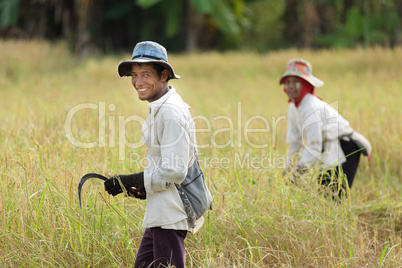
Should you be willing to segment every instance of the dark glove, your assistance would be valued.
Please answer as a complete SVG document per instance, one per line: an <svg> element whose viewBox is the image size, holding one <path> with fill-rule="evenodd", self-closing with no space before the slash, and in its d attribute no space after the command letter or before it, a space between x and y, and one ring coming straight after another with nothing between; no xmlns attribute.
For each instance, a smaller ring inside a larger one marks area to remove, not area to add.
<svg viewBox="0 0 402 268"><path fill-rule="evenodd" d="M139 172L141 173L137 173L126 175L115 175L111 177L104 182L105 190L106 191L110 194L114 196L115 196L123 192L122 185L125 189L125 191L129 191L131 187L139 188L144 186L144 176L143 172ZM120 185L119 180L120 179L122 186ZM145 192L145 188L144 187L144 192Z"/></svg>
<svg viewBox="0 0 402 268"><path fill-rule="evenodd" d="M133 188L134 187L130 188L129 193L133 195L134 197L138 199L145 200L146 198L146 192L145 187Z"/></svg>

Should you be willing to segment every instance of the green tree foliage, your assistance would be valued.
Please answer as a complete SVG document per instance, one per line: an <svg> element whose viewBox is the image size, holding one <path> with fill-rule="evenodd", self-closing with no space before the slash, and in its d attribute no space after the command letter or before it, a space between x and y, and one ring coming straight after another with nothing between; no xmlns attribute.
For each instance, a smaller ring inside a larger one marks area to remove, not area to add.
<svg viewBox="0 0 402 268"><path fill-rule="evenodd" d="M53 0L25 1L23 5L21 0L0 0L0 28L3 37L10 36L14 26L20 37L43 37L51 39L66 38L79 56L82 51L90 52L94 47L107 52L130 49L135 42L148 39L162 43L171 51L191 51L197 49L241 49L263 51L288 47L310 48L331 47L352 47L358 45L370 46L375 45L393 46L402 43L401 19L402 15L402 0L112 0Z"/></svg>
<svg viewBox="0 0 402 268"><path fill-rule="evenodd" d="M139 40L151 39L165 43L168 48L190 50L202 46L209 49L212 44L222 47L232 47L238 44L245 28L249 25L245 10L247 10L246 0L135 0L127 0L125 1L118 1L110 4L104 16L105 20L112 21L117 21L124 20L130 16L137 16L141 17L141 21L137 21L137 34ZM196 46L190 46L195 42Z"/></svg>
<svg viewBox="0 0 402 268"><path fill-rule="evenodd" d="M383 45L392 46L396 40L401 23L399 15L395 5L396 1L388 0L379 1L375 0L367 0L363 1L356 1L353 6L346 11L345 21L341 21L337 29L332 33L315 37L317 44L327 47L352 47L358 45L362 45L366 46L373 45Z"/></svg>
<svg viewBox="0 0 402 268"><path fill-rule="evenodd" d="M228 34L240 34L240 29L237 19L242 17L241 7L244 6L242 0L231 0L233 5L229 5L229 1L221 0L189 0L197 13L211 16L212 20L217 27L219 29ZM178 25L178 21L180 18L172 15L169 13L180 14L182 11L182 0L137 0L136 4L142 8L148 9L160 3L164 7L170 7L162 10L166 13L167 23L169 25ZM174 27L174 31L167 31L172 35L176 34L179 29ZM236 10L233 8L238 7ZM169 12L165 11L169 9Z"/></svg>
<svg viewBox="0 0 402 268"><path fill-rule="evenodd" d="M211 18L211 20L214 26L223 33L230 36L235 36L241 33L240 21L244 18L242 10L244 3L242 0L234 0L230 1L222 0L186 0L189 1L195 11L200 14ZM179 26L181 19L184 15L182 0L138 0L136 4L142 8L147 9L160 4L160 10L164 13L166 21L166 27L165 32L168 37L172 37L178 34L180 30ZM165 11L169 9L169 13Z"/></svg>
<svg viewBox="0 0 402 268"><path fill-rule="evenodd" d="M2 31L7 27L15 24L18 18L19 2L21 1L17 0L1 0L0 3L0 31Z"/></svg>
<svg viewBox="0 0 402 268"><path fill-rule="evenodd" d="M284 29L284 24L281 18L285 8L284 2L275 0L276 1L254 1L248 4L246 12L247 12L248 21L240 40L240 46L242 49L262 51L281 48L285 45L283 33Z"/></svg>

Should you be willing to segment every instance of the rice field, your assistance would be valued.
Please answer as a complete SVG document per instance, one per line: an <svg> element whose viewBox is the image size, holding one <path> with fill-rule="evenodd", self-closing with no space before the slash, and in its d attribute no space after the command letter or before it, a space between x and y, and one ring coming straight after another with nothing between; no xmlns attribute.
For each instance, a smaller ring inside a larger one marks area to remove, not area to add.
<svg viewBox="0 0 402 268"><path fill-rule="evenodd" d="M196 125L200 161L214 197L214 210L207 212L205 224L199 233L186 238L186 267L402 267L402 141L402 113L400 96L402 88L402 48L388 49L375 47L366 49L305 51L285 50L262 54L247 52L169 54L169 60L182 79L169 82L190 106ZM89 180L83 188L83 208L79 207L77 193L78 180L86 173L119 174L138 172L144 168L145 147L140 140L140 128L148 113L148 106L139 100L129 78L120 78L117 73L117 62L130 58L131 50L124 55L94 56L81 62L75 59L64 43L49 43L42 41L0 41L0 267L132 267L142 235L142 220L146 202L122 196L109 197L100 181ZM373 145L372 161L363 156L348 198L339 203L325 196L325 189L321 189L313 179L315 170L308 172L296 187L288 183L289 176L283 173L286 150L286 126L287 98L278 81L288 60L295 57L309 60L313 66L313 74L326 83L316 94L335 107L350 123L353 128L367 137Z"/></svg>

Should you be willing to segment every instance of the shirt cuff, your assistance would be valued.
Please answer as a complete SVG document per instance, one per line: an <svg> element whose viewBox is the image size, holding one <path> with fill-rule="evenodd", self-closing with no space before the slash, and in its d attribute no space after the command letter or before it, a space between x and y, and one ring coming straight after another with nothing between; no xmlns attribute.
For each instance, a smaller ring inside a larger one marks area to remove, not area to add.
<svg viewBox="0 0 402 268"><path fill-rule="evenodd" d="M166 182L161 174L156 170L152 173L149 171L145 170L144 173L144 185L147 192L148 193L162 191L166 190L170 185L170 183Z"/></svg>

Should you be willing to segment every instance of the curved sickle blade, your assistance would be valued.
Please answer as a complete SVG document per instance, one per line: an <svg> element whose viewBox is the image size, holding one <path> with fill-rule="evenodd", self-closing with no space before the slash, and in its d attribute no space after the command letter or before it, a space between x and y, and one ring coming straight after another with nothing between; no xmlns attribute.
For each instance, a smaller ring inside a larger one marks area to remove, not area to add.
<svg viewBox="0 0 402 268"><path fill-rule="evenodd" d="M108 179L108 178L102 175L94 173L89 173L85 175L80 179L80 181L78 187L78 194L80 209L81 207L81 192L83 185L88 179L92 178L96 178L100 179L104 181Z"/></svg>

